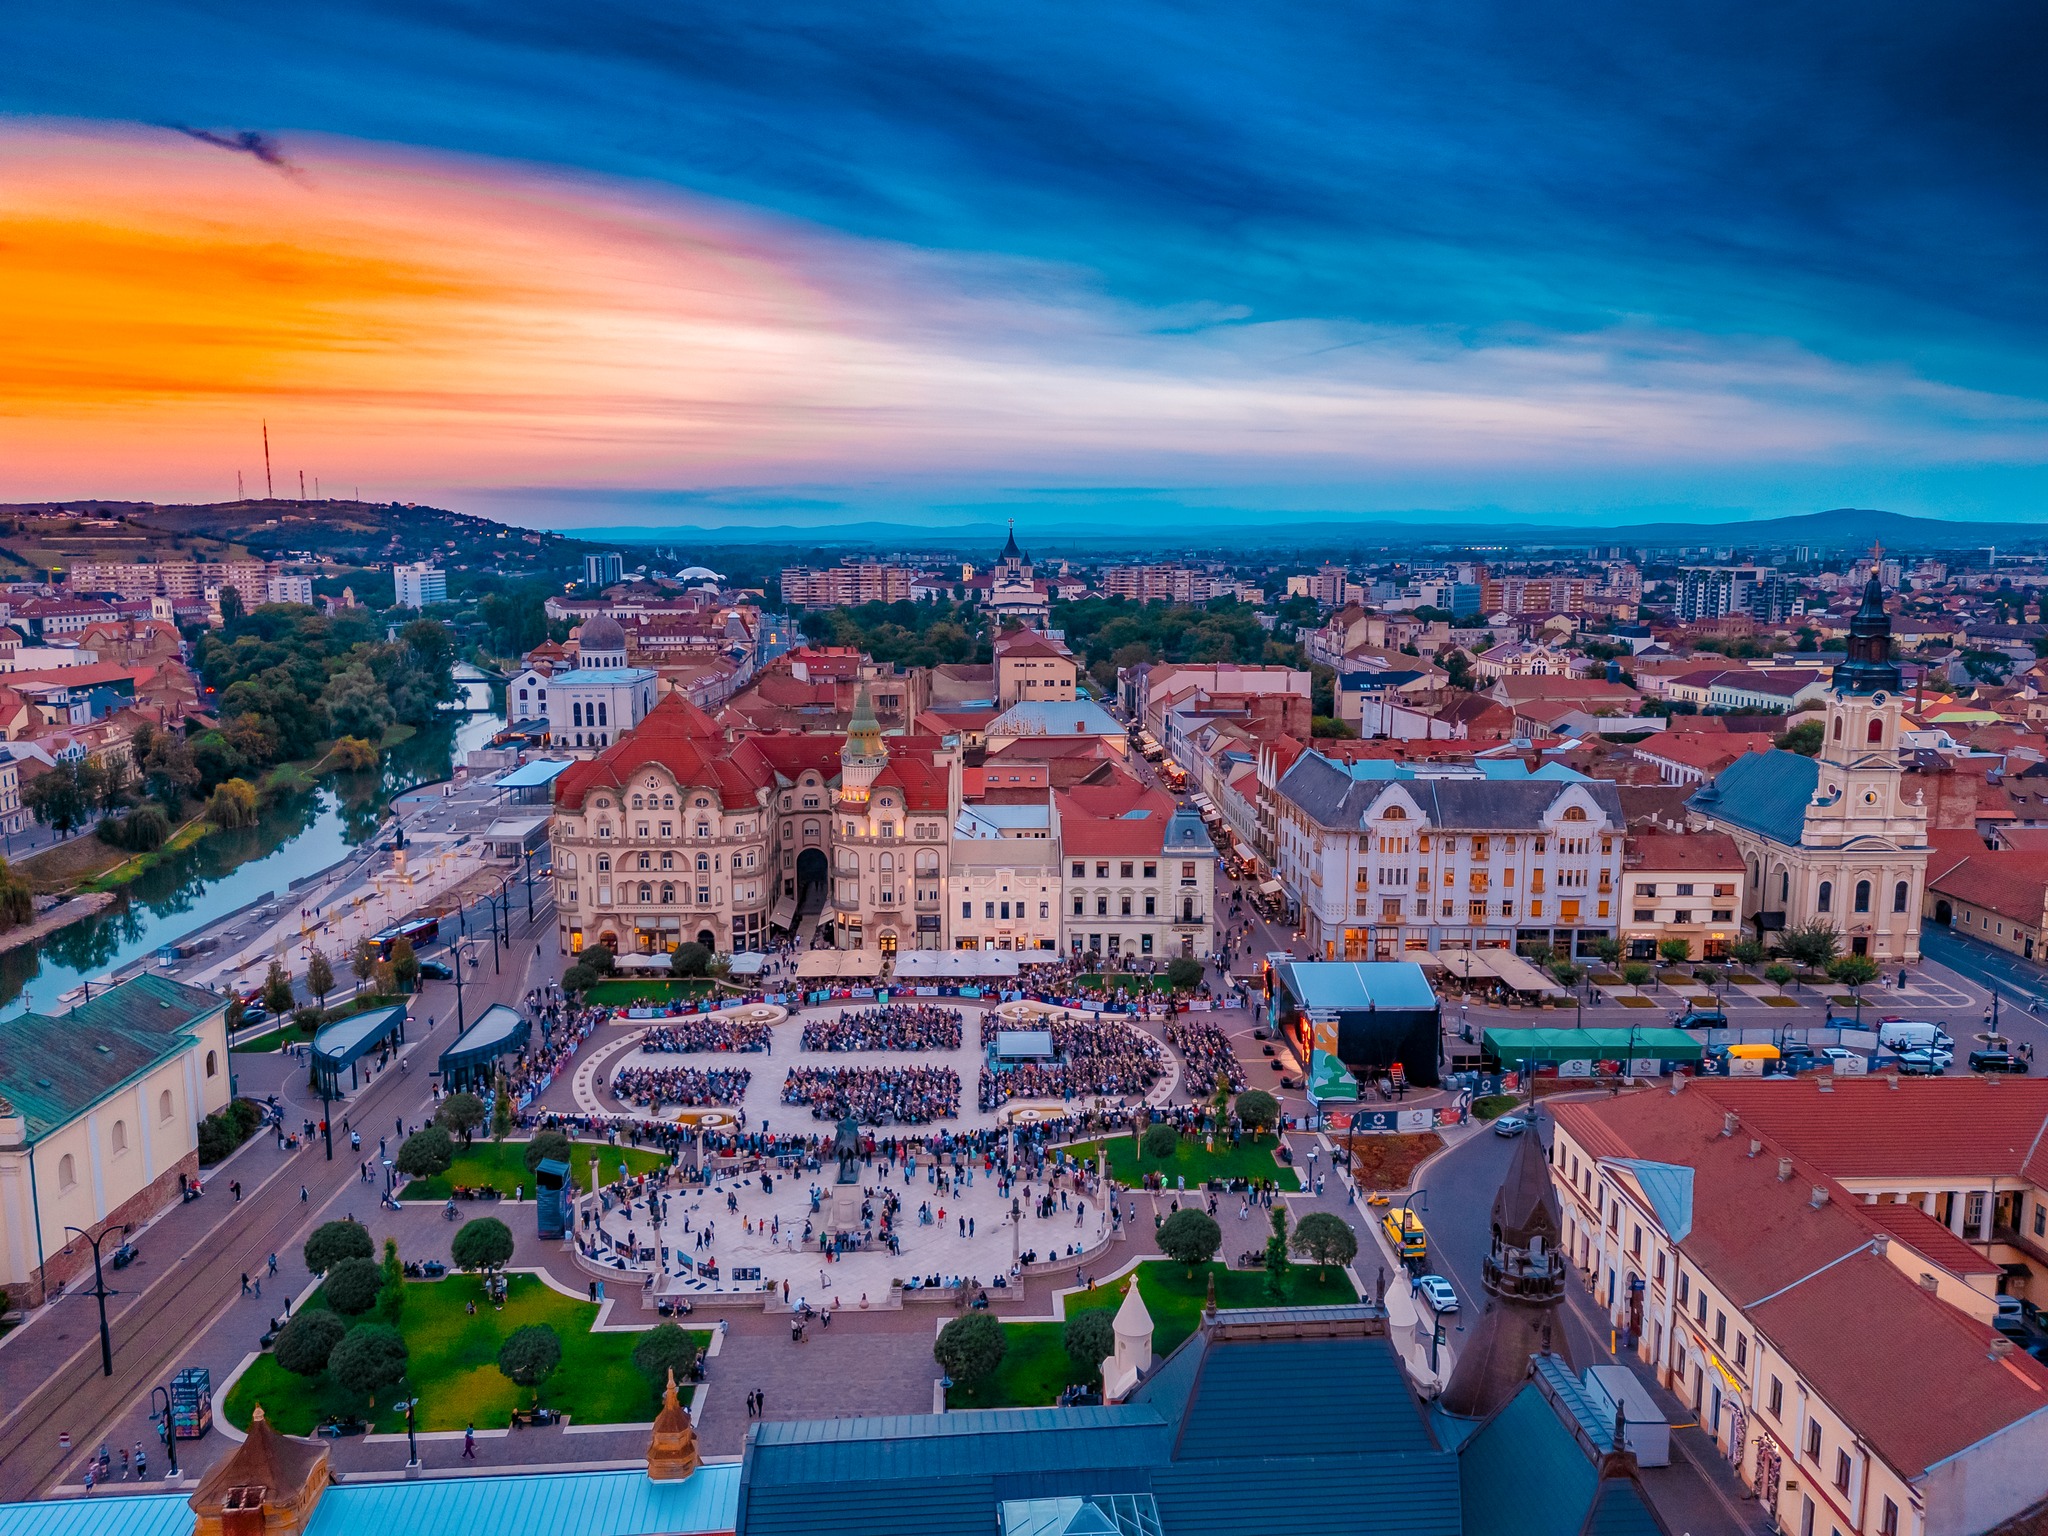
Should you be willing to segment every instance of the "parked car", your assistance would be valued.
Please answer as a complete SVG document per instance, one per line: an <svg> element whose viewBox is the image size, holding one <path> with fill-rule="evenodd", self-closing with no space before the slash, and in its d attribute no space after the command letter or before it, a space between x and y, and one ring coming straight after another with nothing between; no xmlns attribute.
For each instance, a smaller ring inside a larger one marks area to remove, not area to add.
<svg viewBox="0 0 2048 1536"><path fill-rule="evenodd" d="M1860 1054L1850 1048L1839 1046L1822 1047L1821 1054L1830 1063L1838 1065L1844 1061L1856 1058Z"/></svg>
<svg viewBox="0 0 2048 1536"><path fill-rule="evenodd" d="M1898 1053L1896 1060L1897 1070L1903 1075L1942 1075L1953 1058L1928 1050L1907 1050Z"/></svg>
<svg viewBox="0 0 2048 1536"><path fill-rule="evenodd" d="M1675 1027L1713 1029L1730 1027L1727 1015L1718 1010L1692 1008L1677 1016L1673 1021Z"/></svg>
<svg viewBox="0 0 2048 1536"><path fill-rule="evenodd" d="M1511 1114L1504 1114L1494 1121L1494 1134L1504 1137L1514 1137L1523 1134L1528 1128L1528 1121L1522 1116Z"/></svg>
<svg viewBox="0 0 2048 1536"><path fill-rule="evenodd" d="M443 961L429 959L419 962L419 975L423 978L438 980L453 980L454 970Z"/></svg>
<svg viewBox="0 0 2048 1536"><path fill-rule="evenodd" d="M1459 1303L1454 1290L1449 1281L1440 1275L1424 1274L1416 1279L1415 1288L1432 1310L1440 1314L1459 1311Z"/></svg>
<svg viewBox="0 0 2048 1536"><path fill-rule="evenodd" d="M270 1020L271 1016L269 1010L260 1004L251 1003L242 1010L241 1022L244 1026L264 1023Z"/></svg>
<svg viewBox="0 0 2048 1536"><path fill-rule="evenodd" d="M2024 1337L2028 1331L2023 1308L2019 1298L2007 1295L2000 1295L1995 1298L1997 1310L1993 1323L1995 1329L2004 1334Z"/></svg>
<svg viewBox="0 0 2048 1536"><path fill-rule="evenodd" d="M1970 1071L1984 1073L2028 1073L2030 1064L2023 1058L2015 1056L2004 1050L1973 1050L1968 1054L1967 1063Z"/></svg>

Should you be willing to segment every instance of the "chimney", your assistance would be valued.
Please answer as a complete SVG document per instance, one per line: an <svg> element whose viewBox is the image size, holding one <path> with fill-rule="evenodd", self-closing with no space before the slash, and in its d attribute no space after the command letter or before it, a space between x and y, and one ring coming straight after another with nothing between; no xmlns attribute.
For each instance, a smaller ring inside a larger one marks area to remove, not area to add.
<svg viewBox="0 0 2048 1536"><path fill-rule="evenodd" d="M1760 1140L1752 1138L1749 1143L1749 1148L1748 1155L1752 1160L1759 1155L1762 1149L1763 1145Z"/></svg>
<svg viewBox="0 0 2048 1536"><path fill-rule="evenodd" d="M1899 1089L1900 1085L1900 1074L1895 1072L1885 1074L1886 1081L1890 1089L1895 1091Z"/></svg>
<svg viewBox="0 0 2048 1536"><path fill-rule="evenodd" d="M1828 1199L1828 1192L1824 1186L1816 1185L1812 1187L1809 1202L1810 1207L1817 1210L1824 1206Z"/></svg>
<svg viewBox="0 0 2048 1536"><path fill-rule="evenodd" d="M1689 1075L1682 1070L1673 1072L1670 1093L1675 1096L1685 1089Z"/></svg>
<svg viewBox="0 0 2048 1536"><path fill-rule="evenodd" d="M2004 1337L1997 1337L1992 1340L1989 1347L1989 1358L1995 1361L2004 1360L2013 1353L2014 1347L2012 1340Z"/></svg>
<svg viewBox="0 0 2048 1536"><path fill-rule="evenodd" d="M1738 1115L1732 1111L1724 1112L1724 1118L1721 1136L1726 1137L1732 1137L1739 1125Z"/></svg>
<svg viewBox="0 0 2048 1536"><path fill-rule="evenodd" d="M1934 1274L1922 1271L1918 1278L1919 1285L1922 1289L1931 1294L1938 1294L1939 1288L1939 1282Z"/></svg>
<svg viewBox="0 0 2048 1536"><path fill-rule="evenodd" d="M1888 1257L1888 1251L1890 1239L1889 1234L1881 1233L1874 1237L1871 1244L1872 1250L1878 1257Z"/></svg>
<svg viewBox="0 0 2048 1536"><path fill-rule="evenodd" d="M1788 1157L1781 1157L1778 1166L1778 1182L1784 1182L1789 1180L1793 1172L1793 1161Z"/></svg>
<svg viewBox="0 0 2048 1536"><path fill-rule="evenodd" d="M1816 1080L1818 1091L1822 1093L1832 1093L1834 1086L1834 1077L1832 1073L1819 1075Z"/></svg>

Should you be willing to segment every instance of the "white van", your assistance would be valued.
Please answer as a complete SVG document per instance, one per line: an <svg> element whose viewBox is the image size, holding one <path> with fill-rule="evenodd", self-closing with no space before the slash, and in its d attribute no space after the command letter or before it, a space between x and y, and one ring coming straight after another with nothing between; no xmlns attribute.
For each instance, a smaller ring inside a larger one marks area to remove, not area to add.
<svg viewBox="0 0 2048 1536"><path fill-rule="evenodd" d="M1930 1050L1939 1049L1952 1051L1954 1043L1941 1027L1931 1022L1892 1020L1880 1024L1878 1032L1878 1043L1881 1048L1895 1053L1910 1050L1923 1049Z"/></svg>

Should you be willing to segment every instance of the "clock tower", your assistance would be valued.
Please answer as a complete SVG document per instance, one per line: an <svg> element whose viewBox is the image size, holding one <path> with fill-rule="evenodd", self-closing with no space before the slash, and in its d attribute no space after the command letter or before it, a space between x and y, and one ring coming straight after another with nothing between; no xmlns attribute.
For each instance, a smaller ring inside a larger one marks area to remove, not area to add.
<svg viewBox="0 0 2048 1536"><path fill-rule="evenodd" d="M1834 671L1818 762L1820 770L1808 822L1844 821L1844 836L1873 833L1885 836L1892 821L1925 813L1904 803L1898 754L1902 675L1891 654L1891 629L1879 581L1873 573L1851 623L1847 659Z"/></svg>

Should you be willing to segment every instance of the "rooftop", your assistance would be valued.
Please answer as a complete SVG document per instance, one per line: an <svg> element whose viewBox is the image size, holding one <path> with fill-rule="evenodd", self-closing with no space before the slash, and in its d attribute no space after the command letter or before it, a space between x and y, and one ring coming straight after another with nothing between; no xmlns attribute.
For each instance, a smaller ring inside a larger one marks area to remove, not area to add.
<svg viewBox="0 0 2048 1536"><path fill-rule="evenodd" d="M0 1099L23 1117L30 1141L46 1134L184 1049L197 1022L225 1008L227 999L150 972L109 988L59 1018L28 1011L0 1022Z"/></svg>

